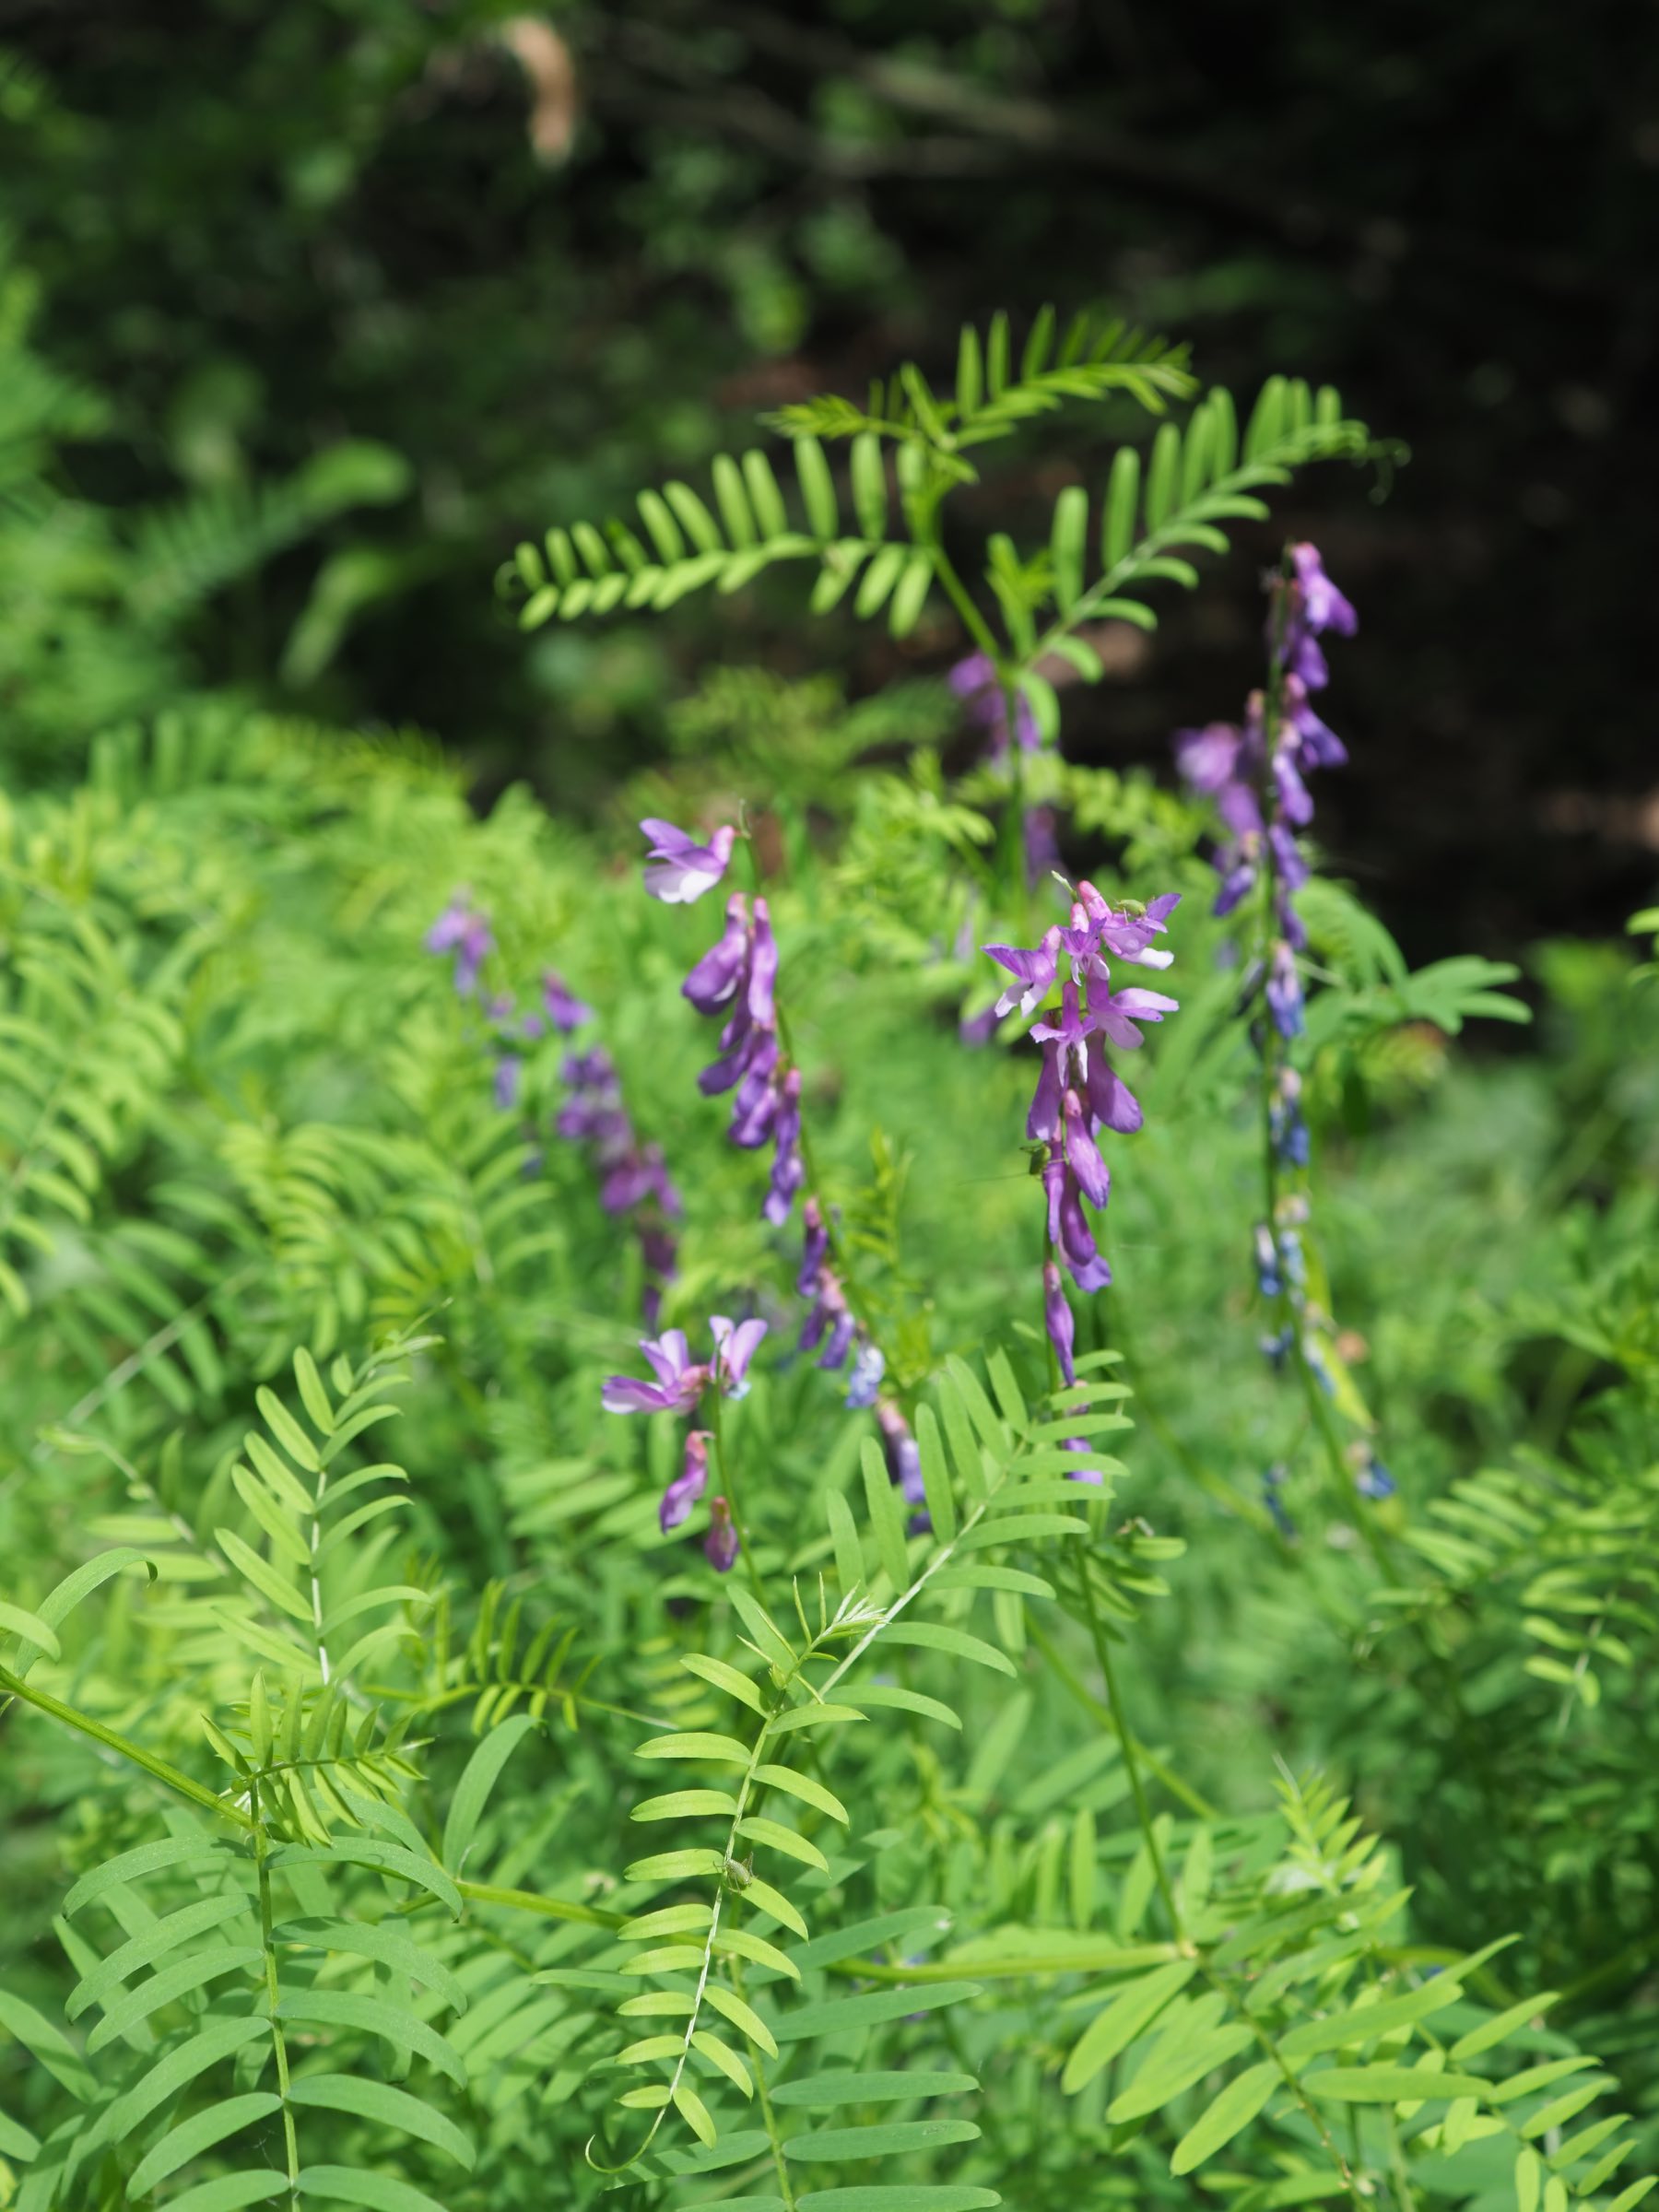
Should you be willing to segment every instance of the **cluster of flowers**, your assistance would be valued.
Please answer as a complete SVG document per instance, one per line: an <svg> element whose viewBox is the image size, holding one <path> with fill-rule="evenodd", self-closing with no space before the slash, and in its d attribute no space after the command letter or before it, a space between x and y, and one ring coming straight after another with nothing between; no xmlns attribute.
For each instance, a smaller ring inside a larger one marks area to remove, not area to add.
<svg viewBox="0 0 1659 2212"><path fill-rule="evenodd" d="M1330 680L1321 636L1355 634L1358 620L1352 605L1325 574L1317 547L1300 542L1272 582L1267 634L1274 659L1271 691L1252 694L1241 727L1219 724L1177 735L1176 752L1181 771L1194 791L1214 798L1227 833L1213 860L1221 879L1214 912L1223 917L1237 907L1265 876L1271 887L1271 920L1253 978L1260 980L1268 1020L1282 1039L1293 1039L1304 1027L1304 1000L1297 957L1307 942L1294 898L1311 872L1296 834L1312 821L1314 807L1304 779L1313 770L1345 764L1347 748L1315 712L1310 697ZM1265 1298L1285 1301L1288 1316L1280 1331L1264 1339L1264 1352L1279 1366L1297 1342L1322 1387L1332 1387L1307 1299L1300 1231L1306 1216L1306 1199L1293 1192L1281 1202L1275 1220L1257 1224L1254 1235L1257 1278ZM1298 1173L1308 1166L1311 1142L1302 1112L1300 1077L1286 1061L1268 1060L1268 1137L1279 1165Z"/></svg>
<svg viewBox="0 0 1659 2212"><path fill-rule="evenodd" d="M664 1290L676 1273L678 1249L673 1225L683 1212L682 1199L667 1171L660 1146L640 1141L627 1112L615 1064L602 1045L567 1054L559 1071L570 1089L554 1123L559 1136L590 1147L601 1208L614 1217L631 1216L645 1270L642 1309L647 1324L654 1326L660 1315ZM553 1028L567 1037L591 1017L591 1011L570 994L559 978L550 972L545 980L545 1001Z"/></svg>
<svg viewBox="0 0 1659 2212"><path fill-rule="evenodd" d="M601 1394L604 1410L620 1414L658 1411L694 1413L707 1389L732 1400L747 1395L748 1365L768 1327L763 1320L752 1319L739 1323L717 1314L709 1321L714 1353L708 1361L693 1362L685 1332L671 1328L658 1339L641 1340L641 1348L656 1379L653 1382L617 1374L606 1379ZM712 1431L693 1427L687 1435L681 1472L666 1488L659 1506L659 1523L665 1535L685 1524L706 1491ZM719 1572L729 1572L739 1554L740 1538L726 1498L718 1495L710 1501L710 1525L704 1538L704 1553Z"/></svg>
<svg viewBox="0 0 1659 2212"><path fill-rule="evenodd" d="M1098 1252L1081 1200L1103 1208L1110 1195L1110 1173L1094 1141L1103 1129L1129 1134L1142 1126L1142 1109L1098 1047L1091 1053L1088 1041L1094 1035L1126 1050L1139 1049L1144 1041L1138 1023L1160 1021L1179 1002L1138 986L1113 992L1107 953L1129 964L1162 970L1173 955L1154 946L1180 896L1169 893L1146 905L1112 909L1090 882L1079 883L1067 925L1053 924L1032 950L993 944L982 948L1016 978L995 1004L999 1018L1018 1007L1028 1018L1060 981L1062 1005L1030 1031L1042 1048L1040 1075L1026 1124L1028 1136L1046 1148L1041 1170L1048 1205L1049 1240L1081 1291L1091 1292L1111 1283L1111 1268Z"/></svg>
<svg viewBox="0 0 1659 2212"><path fill-rule="evenodd" d="M762 1214L775 1226L782 1227L806 1178L802 1148L800 1074L782 1054L775 995L778 953L766 899L736 893L727 900L725 931L686 977L682 994L705 1017L724 1016L720 1055L698 1078L705 1096L735 1091L730 1134L734 1143L755 1149L771 1141L774 1157ZM845 1401L850 1409L872 1409L881 1431L889 1475L916 1512L912 1525L924 1521L920 1453L900 1406L881 1393L886 1359L852 1312L843 1282L831 1263L832 1238L819 1202L809 1194L804 1205L804 1242L796 1288L810 1303L798 1342L800 1351L819 1350L818 1367L837 1371L852 1361ZM648 818L640 825L651 846L644 878L647 891L667 904L692 903L722 880L732 858L736 832L724 825L703 845L670 822Z"/></svg>
<svg viewBox="0 0 1659 2212"><path fill-rule="evenodd" d="M1031 1015L1059 982L1062 1004L1030 1030L1041 1048L1040 1074L1026 1123L1028 1136L1044 1148L1039 1156L1048 1210L1042 1294L1045 1324L1064 1382L1075 1384L1074 1320L1065 1294L1062 1263L1079 1291L1092 1292L1111 1283L1111 1269L1098 1248L1082 1200L1103 1208L1110 1195L1110 1172L1095 1141L1105 1129L1126 1135L1142 1126L1143 1110L1104 1056L1104 1042L1133 1051L1145 1042L1139 1024L1159 1022L1179 1002L1137 985L1113 991L1107 954L1132 966L1166 969L1173 956L1152 942L1165 931L1179 893L1113 909L1090 882L1079 882L1067 924L1052 925L1033 950L992 944L983 949L1016 979L997 1001L995 1013Z"/></svg>
<svg viewBox="0 0 1659 2212"><path fill-rule="evenodd" d="M683 995L706 1018L724 1018L719 1057L700 1074L699 1088L708 1096L735 1092L729 1132L732 1142L747 1149L773 1146L772 1170L762 1210L768 1221L782 1226L806 1177L801 1157L801 1077L781 1051L774 991L779 956L765 897L734 893L727 901L725 929L692 969L682 986ZM720 882L730 861L737 833L728 826L718 828L706 846L666 821L648 818L640 825L652 845L644 879L648 892L667 903L691 903Z"/></svg>
<svg viewBox="0 0 1659 2212"><path fill-rule="evenodd" d="M1328 683L1328 668L1319 639L1327 630L1348 637L1358 629L1354 607L1325 574L1317 547L1303 542L1288 548L1288 572L1275 576L1268 633L1277 661L1274 694L1252 693L1241 725L1217 724L1178 734L1175 752L1180 771L1196 792L1214 798L1228 834L1213 859L1222 881L1213 911L1221 917L1234 910L1267 871L1272 880L1274 929L1265 951L1265 994L1269 1015L1281 1036L1293 1037L1303 1028L1303 998L1296 955L1306 947L1306 934L1293 900L1309 877L1309 865L1295 834L1312 821L1314 806L1303 778L1316 769L1342 766L1347 759L1347 748L1313 709L1310 695ZM1293 1095L1279 1100L1288 1132L1300 1116Z"/></svg>
<svg viewBox="0 0 1659 2212"><path fill-rule="evenodd" d="M971 720L989 735L988 759L996 762L1007 758L1011 746L1006 698L994 665L986 653L975 652L950 668L947 680ZM1021 823L1028 882L1033 886L1060 865L1056 811L1052 806L1039 805L1026 807ZM1030 701L1021 694L1015 700L1013 738L1021 752L1030 754L1041 750L1041 736ZM978 1035L969 1041L983 1041Z"/></svg>
<svg viewBox="0 0 1659 2212"><path fill-rule="evenodd" d="M672 1226L683 1210L659 1147L640 1142L627 1113L615 1065L602 1045L567 1054L560 1072L570 1089L554 1125L560 1137L591 1146L601 1206L610 1216L632 1215L647 1275L642 1304L645 1320L653 1326L660 1312L664 1288L676 1272L677 1246ZM566 1038L595 1018L593 1009L572 994L561 977L549 970L543 977L541 1011L520 1015L516 1002L507 994L483 998L479 990L482 964L495 947L488 917L458 893L427 935L424 945L432 954L453 954L454 988L463 998L477 997L491 1027L494 1053L493 1096L500 1112L512 1112L519 1098L524 1067L517 1045L552 1031Z"/></svg>
<svg viewBox="0 0 1659 2212"><path fill-rule="evenodd" d="M1311 698L1330 681L1322 637L1356 634L1356 609L1326 574L1317 547L1304 541L1289 547L1286 563L1272 580L1267 635L1272 659L1269 691L1251 695L1241 726L1217 724L1177 735L1176 754L1181 771L1194 791L1214 798L1227 833L1213 859L1221 881L1213 911L1225 917L1266 877L1271 891L1265 943L1247 988L1247 1000L1259 982L1272 1030L1288 1041L1304 1030L1304 999L1297 960L1307 936L1294 900L1311 872L1297 835L1312 822L1314 806L1305 780L1312 771L1346 764L1347 748L1314 709ZM1254 1225L1253 1254L1260 1294L1283 1314L1279 1327L1263 1336L1260 1348L1277 1370L1297 1352L1315 1383L1329 1395L1337 1388L1324 1348L1332 1319L1310 1296L1303 1233L1310 1213L1306 1189L1292 1187L1278 1197L1272 1218ZM1311 1162L1310 1135L1301 1107L1302 1077L1284 1056L1265 1052L1268 1141L1278 1168L1300 1179ZM1356 1489L1378 1501L1394 1493L1394 1479L1366 1439L1351 1447ZM1280 1495L1287 1473L1276 1465L1264 1477L1264 1499L1282 1534L1295 1534ZM1260 1025L1253 1031L1260 1051L1268 1032Z"/></svg>
<svg viewBox="0 0 1659 2212"><path fill-rule="evenodd" d="M510 1112L518 1099L523 1065L517 1046L544 1033L544 1019L534 1012L520 1018L515 1000L508 994L483 996L479 987L483 964L496 946L487 916L464 891L456 893L423 939L429 953L453 955L453 980L458 996L477 999L492 1030L492 1044L496 1054L492 1086L498 1110Z"/></svg>

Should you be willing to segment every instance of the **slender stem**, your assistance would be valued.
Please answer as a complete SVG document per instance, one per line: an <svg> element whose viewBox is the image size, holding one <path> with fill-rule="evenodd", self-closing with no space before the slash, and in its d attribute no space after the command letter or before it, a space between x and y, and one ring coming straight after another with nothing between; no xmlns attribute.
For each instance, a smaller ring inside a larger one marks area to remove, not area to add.
<svg viewBox="0 0 1659 2212"><path fill-rule="evenodd" d="M279 2097L281 2100L290 2206L297 2202L300 2170L296 2127L289 2098L289 2073L285 2041L280 2021L280 1994L275 1941L267 1835L261 1814L259 1795L260 1777L255 1775L250 1783L249 1806L256 1873L265 1988Z"/></svg>
<svg viewBox="0 0 1659 2212"><path fill-rule="evenodd" d="M621 1926L626 1916L564 1900L548 1898L536 1893L460 1878L454 1885L463 1897L474 1902L524 1911L546 1917L605 1928Z"/></svg>
<svg viewBox="0 0 1659 2212"><path fill-rule="evenodd" d="M1079 1569L1079 1583L1097 1658L1105 1686L1112 1726L1119 1742L1142 1836L1152 1865L1155 1880L1178 1945L1184 1943L1183 1925L1153 1822L1141 1774L1135 1740L1127 1724L1111 1656L1110 1642L1100 1616L1086 1562Z"/></svg>
<svg viewBox="0 0 1659 2212"><path fill-rule="evenodd" d="M200 1807L247 1827L251 1825L248 1816L184 1772L100 1721L30 1684L0 1665L0 1692L19 1700L133 1762L165 1786Z"/></svg>
<svg viewBox="0 0 1659 2212"><path fill-rule="evenodd" d="M1110 1724L1113 1719L1112 1707L1089 1690L1032 1612L1027 1611L1027 1631L1066 1689L1096 1718ZM1199 1819L1214 1821L1223 1818L1221 1812L1136 1736L1134 1740L1136 1754L1149 1773Z"/></svg>
<svg viewBox="0 0 1659 2212"><path fill-rule="evenodd" d="M724 1441L722 1409L722 1394L717 1379L713 1386L712 1417L714 1449L719 1465L722 1492L727 1499L747 1574L758 1600L764 1605L764 1592L753 1551L750 1527L743 1511L736 1483L735 1456L728 1453Z"/></svg>
<svg viewBox="0 0 1659 2212"><path fill-rule="evenodd" d="M797 2201L767 2079L763 2054L759 2046L751 2046L747 2062L753 2077L779 2188L786 2212L797 2212ZM738 1959L735 1954L726 1961L735 1993L740 2000L747 2001L743 1974ZM732 1917L735 1925L741 1915L735 1900Z"/></svg>

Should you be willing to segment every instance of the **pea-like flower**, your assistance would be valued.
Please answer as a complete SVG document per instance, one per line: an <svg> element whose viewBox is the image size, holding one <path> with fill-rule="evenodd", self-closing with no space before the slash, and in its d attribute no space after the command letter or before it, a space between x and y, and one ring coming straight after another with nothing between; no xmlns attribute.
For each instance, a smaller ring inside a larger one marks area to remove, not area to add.
<svg viewBox="0 0 1659 2212"><path fill-rule="evenodd" d="M483 961L494 948L494 941L486 914L472 906L465 893L457 892L424 938L425 950L437 955L454 953L453 982L458 995L470 996L476 990Z"/></svg>
<svg viewBox="0 0 1659 2212"><path fill-rule="evenodd" d="M687 1437L681 1473L666 1488L659 1505L659 1525L665 1535L684 1524L705 1492L708 1474L708 1450L712 1439L711 1431L692 1430Z"/></svg>
<svg viewBox="0 0 1659 2212"><path fill-rule="evenodd" d="M691 835L662 818L646 818L639 825L651 844L644 877L646 891L665 903L691 903L720 882L729 864L735 841L736 830L724 825L716 829L708 844L699 844Z"/></svg>
<svg viewBox="0 0 1659 2212"><path fill-rule="evenodd" d="M602 1405L606 1412L689 1411L711 1385L724 1396L738 1398L747 1394L747 1370L755 1349L767 1332L767 1323L754 1318L736 1324L724 1316L712 1316L709 1324L715 1348L712 1360L693 1362L686 1333L677 1328L666 1331L659 1339L641 1339L640 1347L657 1379L653 1383L619 1374L607 1377L602 1389Z"/></svg>

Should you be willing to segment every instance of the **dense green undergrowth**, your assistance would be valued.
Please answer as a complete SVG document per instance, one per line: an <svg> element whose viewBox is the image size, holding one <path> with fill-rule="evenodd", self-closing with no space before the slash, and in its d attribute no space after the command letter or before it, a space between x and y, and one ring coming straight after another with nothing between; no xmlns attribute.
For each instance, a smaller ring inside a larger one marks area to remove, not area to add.
<svg viewBox="0 0 1659 2212"><path fill-rule="evenodd" d="M1045 333L1016 361L1002 325L966 343L949 395L916 380L786 417L793 465L752 457L642 501L640 530L557 529L509 569L528 624L653 607L793 561L900 632L933 594L958 608L992 671L980 707L1006 740L977 762L940 685L847 706L831 686L724 670L684 712L678 749L592 827L554 820L515 790L481 820L429 744L319 729L221 696L102 735L78 775L26 750L0 818L0 1272L8 1418L0 1472L0 2205L50 2208L337 2202L410 2212L596 2203L888 2212L1092 2205L1631 2206L1656 2171L1654 1528L1659 994L1620 947L1553 946L1526 959L1534 1029L1513 1030L1515 971L1452 960L1413 976L1359 900L1327 877L1301 892L1306 1031L1273 1041L1236 920L1213 918L1209 806L1151 781L1065 764L1060 693L1236 530L1274 558L1257 501L1305 461L1379 457L1334 397L1275 381L1243 422L1170 350L1117 332ZM1117 911L1172 891L1171 1014L1130 1066L1145 1125L1109 1138L1111 1288L1075 1300L1075 1386L1044 1340L1042 1204L1024 1125L1036 1064L978 946L1033 943L1066 909L1032 853L1053 830ZM737 828L732 883L767 900L808 1146L786 1221L762 1216L765 1164L697 1085L709 1038L679 986L719 922L642 894L634 819ZM1087 465L1037 550L989 540L983 583L961 582L940 512L991 442L1064 404L1126 410L1117 461ZM712 1481L744 1542L732 1566L706 1508L664 1530L681 1425L600 1411L656 1300L702 1359L712 1314L764 1321L746 1394L705 1393ZM609 1053L640 1162L657 1146L682 1203L606 1212L588 1144L557 1125L580 1093L548 971L581 1051ZM1306 1285L1272 1288L1260 1263L1265 1083L1299 1071L1312 1159L1268 1188L1305 1207ZM818 1206L880 1399L799 1352L802 1212ZM477 981L424 945L441 912L473 931ZM1258 1340L1290 1315L1298 1333L1276 1374ZM55 511L37 486L11 526L41 530Z"/></svg>

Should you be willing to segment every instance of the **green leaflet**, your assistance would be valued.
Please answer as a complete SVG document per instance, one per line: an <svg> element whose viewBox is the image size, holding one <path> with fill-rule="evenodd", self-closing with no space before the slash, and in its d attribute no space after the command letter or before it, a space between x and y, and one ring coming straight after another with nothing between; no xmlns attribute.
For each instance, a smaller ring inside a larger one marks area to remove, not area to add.
<svg viewBox="0 0 1659 2212"><path fill-rule="evenodd" d="M484 1737L469 1759L452 1799L444 1829L441 1855L446 1866L460 1874L489 1795L509 1759L526 1734L539 1726L538 1721L530 1714L516 1714L501 1723Z"/></svg>
<svg viewBox="0 0 1659 2212"><path fill-rule="evenodd" d="M779 2019L776 2031L780 2043L836 2034L962 2002L980 1994L979 1984L967 1981L920 1983L900 1988L875 1990L854 1996L832 1999L791 2009Z"/></svg>
<svg viewBox="0 0 1659 2212"><path fill-rule="evenodd" d="M1171 2157L1171 2172L1180 2175L1192 2171L1224 2147L1258 2114L1285 2079L1279 2067L1271 2061L1264 2061L1235 2076L1182 2137Z"/></svg>
<svg viewBox="0 0 1659 2212"><path fill-rule="evenodd" d="M946 2118L816 2130L791 2137L784 2147L791 2162L824 2162L895 2156L977 2139L981 2131L972 2122Z"/></svg>
<svg viewBox="0 0 1659 2212"><path fill-rule="evenodd" d="M141 2195L189 2160L280 2108L281 2100L274 2092L257 2091L226 2100L176 2125L160 2139L135 2169L128 2181L129 2193ZM257 2201L250 2197L234 2200L240 2202ZM234 2177L245 2183L249 2176Z"/></svg>
<svg viewBox="0 0 1659 2212"><path fill-rule="evenodd" d="M1189 1983L1196 1970L1195 1961L1182 1959L1158 1969L1120 1991L1089 2026L1069 2056L1061 2081L1067 2092L1078 2090L1154 2021L1162 2009Z"/></svg>
<svg viewBox="0 0 1659 2212"><path fill-rule="evenodd" d="M326 2073L304 2075L291 2083L289 2102L347 2112L433 2145L469 2169L474 2162L473 2147L465 2135L450 2120L407 2092L356 2075Z"/></svg>

